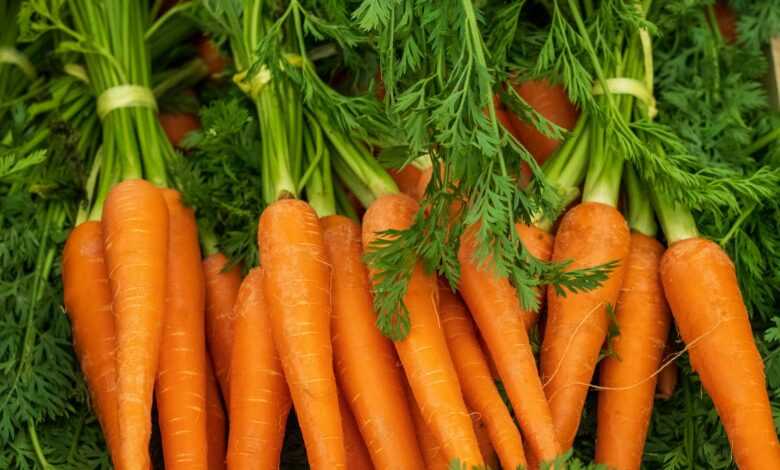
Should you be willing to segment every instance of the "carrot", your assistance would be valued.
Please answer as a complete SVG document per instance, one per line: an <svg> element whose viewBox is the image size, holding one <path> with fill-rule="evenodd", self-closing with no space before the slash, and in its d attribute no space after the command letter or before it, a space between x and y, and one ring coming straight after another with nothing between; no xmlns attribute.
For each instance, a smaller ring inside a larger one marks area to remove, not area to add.
<svg viewBox="0 0 780 470"><path fill-rule="evenodd" d="M712 7L718 29L725 42L728 44L733 44L738 40L737 17L735 12L726 0L718 0Z"/></svg>
<svg viewBox="0 0 780 470"><path fill-rule="evenodd" d="M206 337L214 368L226 405L229 405L230 391L229 384L231 355L234 331L233 327L234 317L234 306L241 283L241 271L240 266L236 265L226 271L229 261L221 252L209 256L202 262L206 285Z"/></svg>
<svg viewBox="0 0 780 470"><path fill-rule="evenodd" d="M419 188L420 180L423 174L423 170L410 163L399 169L389 169L388 172L398 186L399 190L403 193L417 200L420 200Z"/></svg>
<svg viewBox="0 0 780 470"><path fill-rule="evenodd" d="M181 142L187 134L201 128L199 119L193 113L179 112L159 113L159 121L165 133L169 140L174 146L179 147Z"/></svg>
<svg viewBox="0 0 780 470"><path fill-rule="evenodd" d="M104 434L114 464L119 469L119 431L116 356L116 345L115 324L111 308L112 300L104 257L103 232L99 222L89 221L77 226L70 234L64 248L62 260L62 271L64 291L64 304L72 325L74 347L91 396L92 403Z"/></svg>
<svg viewBox="0 0 780 470"><path fill-rule="evenodd" d="M497 389L484 354L478 342L472 321L462 302L451 292L447 286L440 283L439 290L439 315L460 382L466 404L473 412L472 417L479 416L479 427L485 427L491 443L501 460L503 468L514 469L521 465L527 464L523 448L521 435L507 409Z"/></svg>
<svg viewBox="0 0 780 470"><path fill-rule="evenodd" d="M739 287L734 266L726 253L715 242L695 237L674 242L663 256L660 268L662 284L678 329L687 347L693 369L698 373L705 389L712 399L728 437L737 466L742 470L780 468L780 450L765 383L764 364L755 344L748 315Z"/></svg>
<svg viewBox="0 0 780 470"><path fill-rule="evenodd" d="M397 358L391 341L384 337L375 325L376 314L373 309L367 270L361 259L362 253L360 225L343 216L330 216L321 219L324 243L333 268L333 300L332 337L335 371L342 392L356 419L375 467L379 469L422 469L422 461L408 404L404 394L404 379L397 365Z"/></svg>
<svg viewBox="0 0 780 470"><path fill-rule="evenodd" d="M607 306L615 306L623 281L625 260L628 255L631 238L625 219L613 206L596 202L583 202L569 211L563 218L555 238L552 260L557 262L573 260L567 269L576 269L600 265L616 260L618 265L598 288L586 292L570 293L561 297L553 287L548 288L548 318L541 353L541 366L545 388L560 444L564 450L571 447L578 427L588 388L592 378L601 348L606 338L609 322Z"/></svg>
<svg viewBox="0 0 780 470"><path fill-rule="evenodd" d="M374 467L367 448L354 417L342 395L339 395L340 400L339 404L344 437L345 449L347 460L347 468L350 470L372 470Z"/></svg>
<svg viewBox="0 0 780 470"><path fill-rule="evenodd" d="M551 461L563 451L556 436L552 415L542 385L523 319L527 314L521 307L515 291L507 278L496 276L489 266L480 266L475 259L477 226L471 226L463 235L458 256L461 266L460 290L491 353L529 447L543 461Z"/></svg>
<svg viewBox="0 0 780 470"><path fill-rule="evenodd" d="M155 393L166 469L207 469L206 366L205 332L204 327L205 291L197 225L193 210L183 206L178 191L167 189L161 191L167 205L169 218L168 257L165 315Z"/></svg>
<svg viewBox="0 0 780 470"><path fill-rule="evenodd" d="M204 61L208 69L209 75L212 77L217 77L223 73L228 61L220 52L212 40L207 38L202 38L196 45L199 57Z"/></svg>
<svg viewBox="0 0 780 470"><path fill-rule="evenodd" d="M559 85L554 85L543 79L541 80L530 80L519 83L512 83L511 85L523 100L549 121L568 130L573 130L579 116L578 110L569 100L564 88ZM560 145L561 141L547 137L543 134L531 123L522 120L510 111L509 118L511 125L510 129L516 138L531 154L539 164L543 164Z"/></svg>
<svg viewBox="0 0 780 470"><path fill-rule="evenodd" d="M677 387L679 371L676 361L673 361L668 363L662 368L658 374L656 393L656 398L663 400L667 400L672 397Z"/></svg>
<svg viewBox="0 0 780 470"><path fill-rule="evenodd" d="M151 411L154 385L157 371L166 300L166 281L168 250L168 213L162 193L150 183L138 179L125 181L114 186L107 196L102 221L105 240L105 257L113 298L112 306L116 323L117 348L118 406L120 438L119 466L126 469L146 469L151 467L148 449L151 432Z"/></svg>
<svg viewBox="0 0 780 470"><path fill-rule="evenodd" d="M553 244L553 236L548 232L533 225L519 223L515 226L520 239L530 254L539 260L547 262L551 259ZM540 308L535 311L524 311L522 316L527 330L529 330L537 323L542 303L544 299L544 289L538 289L537 297L540 301Z"/></svg>
<svg viewBox="0 0 780 470"><path fill-rule="evenodd" d="M226 455L227 425L225 412L220 394L219 387L210 361L207 357L206 366L207 373L206 406L207 408L208 470L222 470L226 468Z"/></svg>
<svg viewBox="0 0 780 470"><path fill-rule="evenodd" d="M617 470L640 469L646 437L652 412L656 381L656 372L661 362L670 325L671 317L663 294L658 271L660 260L665 248L656 239L635 231L631 235L631 248L627 259L623 287L617 305L616 320L621 333L613 341L612 348L615 354L604 359L600 368L600 389L598 397L597 434L595 461Z"/></svg>
<svg viewBox="0 0 780 470"><path fill-rule="evenodd" d="M449 466L448 462L441 445L423 419L420 409L413 397L411 390L407 390L407 396L409 397L411 412L424 462L426 470L448 470Z"/></svg>
<svg viewBox="0 0 780 470"><path fill-rule="evenodd" d="M229 405L230 426L228 443L227 464L230 469L255 468L278 468L287 419L291 406L291 401L279 358L271 336L271 328L264 292L264 272L262 268L254 268L247 275L241 285L235 307L236 314L234 346L232 350L231 387L232 396Z"/></svg>
<svg viewBox="0 0 780 470"><path fill-rule="evenodd" d="M458 459L469 466L482 464L479 448L461 392L457 376L437 314L437 282L434 276L425 273L421 263L417 262L408 285L408 289L403 301L408 309L411 328L406 338L395 342L396 349L425 422L442 448L447 460ZM408 228L419 206L412 198L401 194L379 197L369 208L364 216L363 235L363 247L370 250L371 244L383 230Z"/></svg>
<svg viewBox="0 0 780 470"><path fill-rule="evenodd" d="M511 113L506 109L501 101L500 97L498 93L495 93L492 98L497 119L501 125L509 131L514 134L515 132L512 122Z"/></svg>
<svg viewBox="0 0 780 470"><path fill-rule="evenodd" d="M490 469L498 469L498 458L495 451L492 446L489 433L487 427L480 414L472 411L470 414L475 434L477 438L481 454L485 463L485 466ZM506 467L509 468L517 468L515 467Z"/></svg>
<svg viewBox="0 0 780 470"><path fill-rule="evenodd" d="M331 309L331 276L318 219L313 209L305 202L288 199L274 202L265 209L259 221L258 242L265 271L264 286L273 337L289 387L306 446L309 463L313 469L333 469L346 467L346 460L338 401L338 393L334 371L330 329Z"/></svg>

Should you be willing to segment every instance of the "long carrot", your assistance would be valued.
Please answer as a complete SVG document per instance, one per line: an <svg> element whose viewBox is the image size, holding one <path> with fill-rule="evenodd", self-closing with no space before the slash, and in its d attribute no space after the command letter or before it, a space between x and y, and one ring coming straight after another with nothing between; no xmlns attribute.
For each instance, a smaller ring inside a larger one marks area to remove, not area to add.
<svg viewBox="0 0 780 470"><path fill-rule="evenodd" d="M334 371L330 329L331 311L331 274L317 216L311 207L302 201L288 199L274 202L265 209L260 219L258 237L262 262L265 270L264 287L273 337L289 387L306 446L309 463L313 469L337 469L346 467L346 460L338 401L338 393Z"/></svg>
<svg viewBox="0 0 780 470"><path fill-rule="evenodd" d="M235 333L231 373L231 389L232 397L229 404L230 426L227 459L228 467L232 469L255 468L278 468L287 419L291 406L291 401L277 352L273 342L264 293L264 272L262 268L254 268L247 275L241 285L235 307L236 312Z"/></svg>
<svg viewBox="0 0 780 470"><path fill-rule="evenodd" d="M615 355L605 358L600 367L600 389L598 399L597 434L595 461L618 470L640 469L647 431L652 412L656 383L656 372L660 365L671 321L671 317L663 294L658 269L664 248L656 239L635 231L631 235L630 253L627 259L625 277L616 312L616 319L620 333L613 341L612 348Z"/></svg>
<svg viewBox="0 0 780 470"><path fill-rule="evenodd" d="M351 410L341 394L340 397L340 409L344 438L346 457L347 455L347 468L350 470L370 470L374 469L370 455Z"/></svg>
<svg viewBox="0 0 780 470"><path fill-rule="evenodd" d="M439 285L439 313L442 325L460 382L466 404L477 416L486 429L493 447L498 455L504 468L513 469L527 464L520 434L497 389L484 354L478 342L472 321L464 305L446 285Z"/></svg>
<svg viewBox="0 0 780 470"><path fill-rule="evenodd" d="M88 221L77 226L70 234L64 248L62 262L62 269L64 292L64 304L72 325L74 347L91 396L92 402L105 437L114 465L119 469L119 428L116 360L116 341L115 324L111 304L112 300L104 256L103 233L100 222Z"/></svg>
<svg viewBox="0 0 780 470"><path fill-rule="evenodd" d="M209 470L222 470L226 468L227 428L227 422L218 384L210 360L206 360L207 377L206 402L207 409L208 467Z"/></svg>
<svg viewBox="0 0 780 470"><path fill-rule="evenodd" d="M677 241L667 233L673 243L663 256L660 271L664 290L680 333L687 346L693 368L699 375L719 414L728 437L737 466L742 470L780 468L780 449L765 383L764 364L755 344L748 315L739 287L733 263L719 245L711 241L695 237Z"/></svg>
<svg viewBox="0 0 780 470"><path fill-rule="evenodd" d="M530 254L539 260L547 262L551 258L554 239L552 234L534 225L530 225L519 223L515 226L520 239ZM523 319L528 331L538 322L540 308L534 311L523 311ZM540 304L544 301L545 293L543 289L538 289L537 294Z"/></svg>
<svg viewBox="0 0 780 470"><path fill-rule="evenodd" d="M404 379L397 365L397 357L391 341L384 337L375 325L376 314L373 309L367 270L363 264L360 225L343 216L330 216L321 219L324 243L333 268L333 302L332 335L335 371L343 394L355 417L375 467L379 470L401 468L410 470L422 469L422 461L408 404L404 392Z"/></svg>
<svg viewBox="0 0 780 470"><path fill-rule="evenodd" d="M169 236L166 307L155 393L166 469L207 469L206 367L205 324L204 320L205 292L197 225L192 209L184 207L177 191L166 188L162 193L168 208L169 222Z"/></svg>
<svg viewBox="0 0 780 470"><path fill-rule="evenodd" d="M226 271L229 261L221 252L208 256L203 262L203 268L206 284L206 334L208 345L216 376L227 406L229 402L230 394L229 384L231 355L234 331L233 325L234 319L234 306L241 283L241 269L237 264Z"/></svg>
<svg viewBox="0 0 780 470"><path fill-rule="evenodd" d="M558 262L573 260L567 269L576 269L592 267L617 260L617 265L600 287L587 292L571 293L561 297L553 287L548 289L548 318L541 353L541 366L545 388L556 429L558 440L564 449L570 448L576 434L589 385L591 381L602 346L606 338L609 322L607 308L616 304L623 281L625 259L628 255L631 238L625 219L613 206L596 202L584 202L570 210L563 218L555 238L552 260Z"/></svg>
<svg viewBox="0 0 780 470"><path fill-rule="evenodd" d="M557 438L552 416L541 382L523 319L526 314L521 307L515 291L507 278L497 276L489 266L480 266L475 258L477 246L476 233L477 226L471 226L463 235L458 256L461 266L460 290L489 349L508 394L521 428L533 453L543 461L552 461L563 451Z"/></svg>
<svg viewBox="0 0 780 470"><path fill-rule="evenodd" d="M151 432L151 412L154 384L157 371L166 300L166 282L168 247L168 212L161 192L150 183L142 180L128 180L116 185L109 193L105 204L102 221L105 240L105 257L112 293L117 339L118 406L120 438L120 467L130 470L151 468L148 449Z"/></svg>
<svg viewBox="0 0 780 470"><path fill-rule="evenodd" d="M486 424L479 413L472 411L470 413L474 430L480 449L486 467L490 469L499 469L499 460L495 450L493 449L489 431L488 430ZM508 468L518 468L516 467L505 467Z"/></svg>
<svg viewBox="0 0 780 470"><path fill-rule="evenodd" d="M411 327L407 337L394 343L415 398L425 422L441 446L448 461L458 459L469 466L483 464L479 448L461 392L457 377L438 318L437 309L437 282L434 276L425 273L421 263L417 261L410 279L404 301L409 313ZM364 249L370 250L371 243L378 237L378 233L390 229L403 229L409 227L419 207L417 203L408 196L397 194L380 197L369 208L364 216L363 235Z"/></svg>
<svg viewBox="0 0 780 470"><path fill-rule="evenodd" d="M419 407L413 397L410 389L407 393L409 399L411 412L418 440L426 470L448 470L448 462L441 445L430 429L426 424Z"/></svg>

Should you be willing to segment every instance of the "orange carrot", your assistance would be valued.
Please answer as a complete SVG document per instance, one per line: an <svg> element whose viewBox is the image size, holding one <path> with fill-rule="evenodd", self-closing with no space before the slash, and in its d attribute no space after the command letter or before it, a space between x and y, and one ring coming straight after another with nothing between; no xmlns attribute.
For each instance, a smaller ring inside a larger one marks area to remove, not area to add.
<svg viewBox="0 0 780 470"><path fill-rule="evenodd" d="M401 169L389 169L388 172L396 183L401 192L417 200L420 200L419 187L419 182L424 171L412 164L408 164Z"/></svg>
<svg viewBox="0 0 780 470"><path fill-rule="evenodd" d="M166 469L207 469L206 389L206 358L204 322L205 290L201 261L197 224L192 209L183 206L178 191L167 189L161 191L167 205L169 218L167 292L165 315L155 393Z"/></svg>
<svg viewBox="0 0 780 470"><path fill-rule="evenodd" d="M742 470L780 468L780 450L765 383L764 364L755 344L748 315L739 287L734 266L726 253L714 242L700 238L690 238L674 242L663 256L660 269L663 287L679 331L687 347L693 369L699 374L702 384L712 399L730 442L736 464Z"/></svg>
<svg viewBox="0 0 780 470"><path fill-rule="evenodd" d="M220 394L219 387L209 359L208 357L206 362L207 378L206 401L207 410L208 470L224 470L226 467L226 456L227 426L225 412Z"/></svg>
<svg viewBox="0 0 780 470"><path fill-rule="evenodd" d="M466 404L472 412L472 417L477 416L480 428L485 427L492 445L500 457L503 468L514 469L521 465L525 466L526 462L520 433L512 419L497 389L484 354L478 342L472 321L462 302L450 291L448 286L439 284L439 313L442 325L460 382Z"/></svg>
<svg viewBox="0 0 780 470"><path fill-rule="evenodd" d="M151 468L148 449L151 432L151 411L154 385L157 372L166 300L166 281L168 250L168 213L162 193L150 183L143 180L128 180L116 185L109 193L105 203L102 222L105 239L105 257L113 298L112 306L116 324L117 348L118 403L120 442L119 466L129 470Z"/></svg>
<svg viewBox="0 0 780 470"><path fill-rule="evenodd" d="M484 421L479 413L472 411L470 414L475 434L477 438L481 454L485 463L485 466L490 469L498 469L498 458L495 451L492 446L489 432ZM508 468L518 468L516 467L505 467Z"/></svg>
<svg viewBox="0 0 780 470"><path fill-rule="evenodd" d="M103 232L99 222L89 221L78 225L70 234L64 248L62 260L62 271L64 291L64 304L72 325L74 348L91 395L91 399L106 440L115 467L119 468L119 429L116 361L116 346L115 323L111 308L112 300L104 257Z"/></svg>
<svg viewBox="0 0 780 470"><path fill-rule="evenodd" d="M652 412L656 381L656 372L660 366L671 321L671 317L664 296L659 275L659 264L665 248L656 239L638 232L632 232L630 252L626 262L625 276L616 311L616 320L621 333L613 340L612 349L615 355L605 358L600 367L600 390L598 396L597 435L595 461L617 470L640 469L648 427Z"/></svg>
<svg viewBox="0 0 780 470"><path fill-rule="evenodd" d="M291 406L291 401L277 352L273 342L264 292L264 272L262 268L254 268L247 275L241 285L236 303L235 333L231 372L231 399L229 405L230 424L227 459L228 467L232 469L255 468L278 468L287 419Z"/></svg>
<svg viewBox="0 0 780 470"><path fill-rule="evenodd" d="M471 226L463 235L458 256L461 266L460 290L496 363L497 368L529 447L541 460L550 461L556 458L562 450L556 435L550 408L547 402L526 330L523 317L528 315L521 307L515 291L507 278L496 276L489 265L481 266L474 256L477 246L476 234L477 226Z"/></svg>
<svg viewBox="0 0 780 470"><path fill-rule="evenodd" d="M408 290L403 300L409 312L411 328L406 338L395 342L396 349L425 422L441 446L448 461L458 459L469 466L482 464L479 448L461 392L457 377L437 315L437 282L435 276L425 273L421 263L417 262L408 285ZM383 230L409 228L419 205L408 196L397 194L380 197L369 208L364 216L363 235L364 249L370 249L371 244Z"/></svg>
<svg viewBox="0 0 780 470"><path fill-rule="evenodd" d="M551 259L553 244L553 237L550 233L535 226L519 223L515 226L520 239L530 254L539 260L547 262ZM524 311L523 319L528 331L537 323L539 315L539 311L544 300L544 289L538 289L537 297L540 302L540 308L535 311Z"/></svg>
<svg viewBox="0 0 780 470"><path fill-rule="evenodd" d="M426 425L419 408L410 390L406 393L409 398L411 412L416 431L426 470L448 470L448 462L441 445L433 434L430 428Z"/></svg>
<svg viewBox="0 0 780 470"><path fill-rule="evenodd" d="M227 64L228 60L222 55L217 47L211 39L207 38L202 38L196 45L199 57L204 61L208 69L209 75L212 77L216 77L222 74Z"/></svg>
<svg viewBox="0 0 780 470"><path fill-rule="evenodd" d="M672 397L677 387L679 371L676 361L666 363L667 359L661 362L666 364L658 374L656 393L656 398L663 400L667 400Z"/></svg>
<svg viewBox="0 0 780 470"><path fill-rule="evenodd" d="M167 113L160 113L158 117L161 125L165 133L169 140L174 146L179 147L181 142L185 136L191 132L201 128L199 119L193 113L179 112L169 112Z"/></svg>
<svg viewBox="0 0 780 470"><path fill-rule="evenodd" d="M422 470L422 461L408 404L404 394L404 379L397 365L397 357L391 341L384 337L375 325L376 314L373 309L367 270L363 264L360 225L345 217L331 216L321 219L324 243L333 268L333 302L332 335L335 371L343 394L354 415L375 467L381 470L398 468Z"/></svg>
<svg viewBox="0 0 780 470"><path fill-rule="evenodd" d="M350 410L349 406L344 400L341 394L339 403L343 430L346 456L347 456L347 468L350 470L372 470L374 467L368 450L359 429L354 416Z"/></svg>
<svg viewBox="0 0 780 470"><path fill-rule="evenodd" d="M209 256L202 262L206 285L206 332L208 345L216 376L227 406L229 402L230 394L229 384L231 355L234 331L233 327L234 317L234 306L241 283L241 269L237 264L228 270L229 261L221 252Z"/></svg>
<svg viewBox="0 0 780 470"><path fill-rule="evenodd" d="M306 446L309 463L313 470L345 468L346 460L338 401L338 393L334 371L330 329L331 311L331 276L318 219L313 209L305 202L288 199L274 202L265 209L260 219L258 237L262 262L265 270L264 287L273 337L289 387Z"/></svg>

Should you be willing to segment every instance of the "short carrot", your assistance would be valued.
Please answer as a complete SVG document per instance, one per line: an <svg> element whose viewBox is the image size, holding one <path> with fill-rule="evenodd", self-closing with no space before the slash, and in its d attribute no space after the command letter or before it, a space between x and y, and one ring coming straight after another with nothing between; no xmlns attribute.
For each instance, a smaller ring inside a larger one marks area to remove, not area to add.
<svg viewBox="0 0 780 470"><path fill-rule="evenodd" d="M514 469L521 465L527 465L520 433L510 415L497 389L484 354L479 344L472 321L466 308L457 296L450 291L449 287L440 283L439 290L439 313L442 325L460 382L466 404L479 419L479 427L484 426L492 444L501 461L503 468Z"/></svg>
<svg viewBox="0 0 780 470"><path fill-rule="evenodd" d="M664 248L656 239L634 230L631 235L630 253L626 261L625 276L616 311L616 319L620 334L612 340L613 355L604 359L600 367L600 385L602 389L598 392L597 433L595 461L617 470L640 469L646 437L653 408L657 372L661 362L671 321L671 316L665 300L658 270Z"/></svg>
<svg viewBox="0 0 780 470"><path fill-rule="evenodd" d="M206 336L214 370L227 406L230 396L229 384L231 355L233 339L234 306L241 283L241 266L235 265L228 269L229 261L222 253L216 253L207 257L203 262L203 268L206 285Z"/></svg>
<svg viewBox="0 0 780 470"><path fill-rule="evenodd" d="M513 407L514 411L529 447L537 457L544 461L553 461L563 450L556 435L553 419L538 372L523 318L528 314L523 311L514 289L507 278L496 275L489 265L481 266L475 258L477 246L476 234L477 226L471 226L463 235L458 256L461 266L461 276L459 288L490 351Z"/></svg>
<svg viewBox="0 0 780 470"><path fill-rule="evenodd" d="M151 432L151 413L154 385L157 372L166 300L166 282L168 247L168 212L161 191L145 180L128 180L114 186L106 199L103 214L103 224L106 264L112 292L112 303L116 324L117 348L118 404L120 439L119 466L129 470L151 468L148 449Z"/></svg>
<svg viewBox="0 0 780 470"><path fill-rule="evenodd" d="M548 290L548 315L541 353L541 368L545 388L560 444L564 450L572 446L579 424L587 392L607 334L609 323L607 308L615 306L623 283L625 259L628 255L631 238L626 221L620 212L610 205L594 202L583 202L569 211L563 218L555 238L552 260L556 262L572 260L567 269L589 268L611 262L617 262L616 266L602 284L598 288L585 292L560 294L552 286Z"/></svg>
<svg viewBox="0 0 780 470"><path fill-rule="evenodd" d="M262 268L254 268L247 275L241 285L236 303L235 333L231 373L231 398L229 406L230 425L227 458L228 467L232 469L257 468L278 468L287 419L291 406L291 401L279 358L273 342L264 293L264 272Z"/></svg>
<svg viewBox="0 0 780 470"><path fill-rule="evenodd" d="M330 328L331 314L331 275L317 214L309 205L299 200L283 199L270 204L260 217L258 236L261 258L265 270L264 288L272 333L301 427L310 465L314 470L345 468L346 460L338 401L338 393L334 371Z"/></svg>
<svg viewBox="0 0 780 470"><path fill-rule="evenodd" d="M340 409L344 438L346 457L347 455L347 468L350 470L370 470L374 469L370 455L351 410L341 394L340 396Z"/></svg>
<svg viewBox="0 0 780 470"><path fill-rule="evenodd" d="M463 400L457 376L438 317L437 308L437 282L435 277L424 272L422 264L417 262L408 285L408 290L403 300L409 312L410 330L405 339L394 342L415 399L419 406L425 422L442 447L447 460L457 459L468 465L482 465L482 460L467 409ZM390 229L403 229L409 227L419 206L413 199L404 195L397 194L379 197L367 210L363 223L363 247L370 252L372 242L378 238L378 233Z"/></svg>
<svg viewBox="0 0 780 470"><path fill-rule="evenodd" d="M375 325L376 315L373 308L367 270L362 261L361 229L357 223L343 216L330 216L321 219L324 243L333 269L333 300L332 337L336 375L346 402L354 415L375 467L380 470L399 468L411 470L422 469L422 461L407 400L404 393L404 379L397 365L397 357L391 341L384 337Z"/></svg>
<svg viewBox="0 0 780 470"><path fill-rule="evenodd" d="M669 400L673 395L677 387L679 371L679 367L675 361L668 362L664 359L663 364L665 364L658 374L656 390L656 398L662 400Z"/></svg>
<svg viewBox="0 0 780 470"><path fill-rule="evenodd" d="M169 221L167 286L166 307L155 393L166 469L207 469L206 359L204 308L205 310L205 290L198 236L198 229L193 210L184 206L177 191L165 188L162 193L168 208Z"/></svg>
<svg viewBox="0 0 780 470"><path fill-rule="evenodd" d="M103 231L100 222L88 221L77 226L68 237L64 248L62 260L62 271L64 291L64 304L72 325L74 347L91 396L92 403L104 434L114 465L119 469L119 431L116 356L116 343L115 324L111 305L112 299L104 257Z"/></svg>
<svg viewBox="0 0 780 470"><path fill-rule="evenodd" d="M226 467L227 437L227 422L224 408L217 381L210 361L208 358L206 362L207 378L206 401L207 412L208 466L208 470L224 470Z"/></svg>

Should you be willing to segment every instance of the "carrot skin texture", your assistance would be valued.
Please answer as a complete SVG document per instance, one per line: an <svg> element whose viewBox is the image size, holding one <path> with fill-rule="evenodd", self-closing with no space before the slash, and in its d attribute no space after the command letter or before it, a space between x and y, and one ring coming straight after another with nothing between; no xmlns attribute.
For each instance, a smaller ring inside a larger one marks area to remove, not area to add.
<svg viewBox="0 0 780 470"><path fill-rule="evenodd" d="M419 407L414 399L410 389L407 392L410 403L411 412L424 462L426 470L448 470L448 461L444 454L442 447L425 422L420 411Z"/></svg>
<svg viewBox="0 0 780 470"><path fill-rule="evenodd" d="M230 469L278 468L288 414L292 404L280 361L272 337L264 284L264 272L262 268L254 268L247 275L241 285L235 307L236 312L235 331L231 376L230 424L228 443L227 464Z"/></svg>
<svg viewBox="0 0 780 470"><path fill-rule="evenodd" d="M103 230L99 222L87 221L74 228L67 240L63 251L62 266L64 293L64 304L71 322L74 348L90 392L91 399L106 440L114 464L118 469L119 437L118 399L116 364L116 341L115 322L112 311L112 297L105 263Z"/></svg>
<svg viewBox="0 0 780 470"><path fill-rule="evenodd" d="M362 259L361 230L359 224L343 216L331 216L321 219L324 243L333 269L333 297L332 336L335 372L345 401L350 408L368 448L374 467L380 470L402 468L410 470L423 469L422 460L408 403L405 397L403 375L397 364L397 357L391 341L383 336L375 325L376 315L373 308L367 271Z"/></svg>
<svg viewBox="0 0 780 470"><path fill-rule="evenodd" d="M436 278L424 272L422 263L416 262L404 300L409 312L411 328L408 335L402 340L394 343L415 399L419 406L425 423L442 447L448 461L457 459L470 466L483 464L477 441L461 392L457 376L438 317L438 290ZM388 229L404 229L410 226L419 207L413 199L401 194L379 197L366 212L363 223L363 248L369 251L372 241L378 237L378 233Z"/></svg>
<svg viewBox="0 0 780 470"><path fill-rule="evenodd" d="M573 260L567 269L591 267L616 260L618 264L599 288L587 292L575 293L567 292L565 297L558 295L553 287L548 288L548 315L541 353L541 367L545 389L561 447L565 450L572 446L579 423L586 396L608 329L607 305L615 306L623 283L626 259L629 253L631 237L628 227L622 215L613 207L599 203L585 202L571 209L563 218L555 238L552 261Z"/></svg>
<svg viewBox="0 0 780 470"><path fill-rule="evenodd" d="M466 404L472 412L472 418L479 417L475 424L486 431L490 442L501 460L503 468L515 469L520 465L527 466L521 436L497 389L484 354L478 341L473 323L466 308L457 296L451 292L447 286L440 283L439 290L439 312L442 325L460 382ZM482 457L487 458L483 447Z"/></svg>
<svg viewBox="0 0 780 470"><path fill-rule="evenodd" d="M638 470L641 465L646 437L652 412L657 378L655 374L661 363L671 322L671 315L667 306L660 280L659 267L664 248L657 240L637 232L632 232L630 253L627 259L624 282L617 305L616 318L620 332L611 345L615 355L605 358L600 367L600 386L606 388L598 392L596 462L618 470Z"/></svg>
<svg viewBox="0 0 780 470"><path fill-rule="evenodd" d="M669 363L659 372L656 389L656 398L663 400L668 400L674 395L678 382L679 368L675 360Z"/></svg>
<svg viewBox="0 0 780 470"><path fill-rule="evenodd" d="M208 346L217 379L227 406L230 396L229 384L231 355L234 331L233 325L234 319L234 306L242 280L240 266L236 265L227 270L224 269L230 264L228 258L220 252L206 258L203 262L203 268L206 285L206 331Z"/></svg>
<svg viewBox="0 0 780 470"><path fill-rule="evenodd" d="M318 219L313 209L305 202L288 199L275 202L266 208L260 218L258 237L262 261L265 269L264 288L273 337L289 387L306 446L309 463L313 469L338 469L347 466L338 401L338 392L334 371L330 328L331 314L331 273Z"/></svg>
<svg viewBox="0 0 780 470"><path fill-rule="evenodd" d="M200 122L195 114L183 112L170 112L168 113L161 113L158 118L163 129L170 142L179 149L182 141L186 135L201 128Z"/></svg>
<svg viewBox="0 0 780 470"><path fill-rule="evenodd" d="M678 329L686 344L693 369L698 373L705 389L712 399L729 439L736 464L742 470L780 468L780 450L767 393L762 359L755 345L748 315L739 287L734 266L727 254L714 242L699 237L676 242L666 251L661 263L661 277L665 293Z"/></svg>
<svg viewBox="0 0 780 470"><path fill-rule="evenodd" d="M166 306L155 395L157 404L166 469L207 469L206 360L204 311L205 307L205 289L197 227L193 210L184 206L177 191L165 188L162 192L168 209L169 221L169 236Z"/></svg>
<svg viewBox="0 0 780 470"><path fill-rule="evenodd" d="M148 449L151 432L151 411L155 379L157 374L166 300L168 241L168 212L161 191L145 180L128 180L114 186L106 199L102 220L104 235L105 256L112 293L117 339L118 402L120 438L120 467L127 469L148 469L151 465Z"/></svg>
<svg viewBox="0 0 780 470"><path fill-rule="evenodd" d="M226 468L227 436L227 421L218 384L209 359L206 360L207 377L206 402L207 410L208 470L223 470Z"/></svg>
<svg viewBox="0 0 780 470"><path fill-rule="evenodd" d="M369 452L359 430L354 416L341 394L340 397L340 410L345 446L345 450L347 457L347 468L350 470L372 470L374 469Z"/></svg>
<svg viewBox="0 0 780 470"><path fill-rule="evenodd" d="M461 266L460 290L489 349L514 409L517 418L530 449L544 461L551 461L563 451L558 440L551 411L539 375L524 322L524 317L529 315L522 309L515 290L507 278L496 276L489 265L481 267L475 259L475 251L477 247L476 233L477 225L468 228L462 237L458 256Z"/></svg>
<svg viewBox="0 0 780 470"><path fill-rule="evenodd" d="M472 412L470 414L475 434L477 438L481 454L487 468L492 469L499 469L499 461L495 451L492 446L489 433L485 424L478 413Z"/></svg>
<svg viewBox="0 0 780 470"><path fill-rule="evenodd" d="M549 233L533 225L519 223L515 226L520 239L531 255L541 261L547 262L551 258L554 240L553 236ZM537 323L539 316L539 311L524 311L523 319L528 331ZM543 289L537 289L537 297L540 302L540 309L545 297L545 293Z"/></svg>

